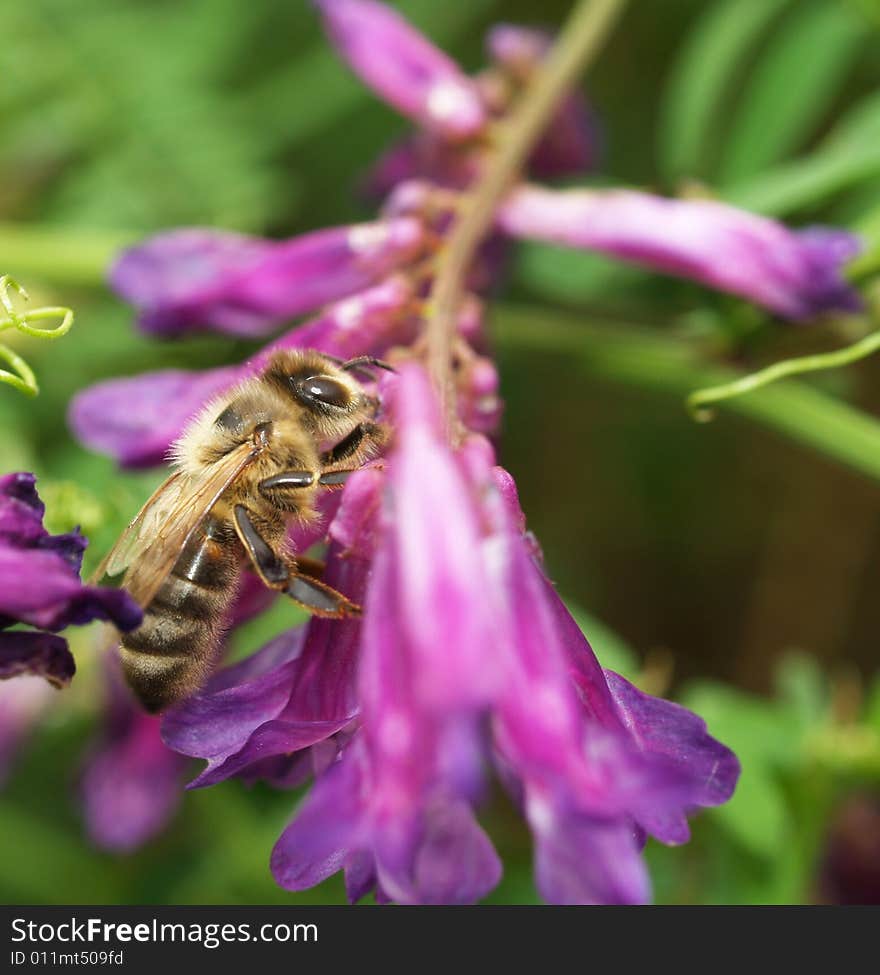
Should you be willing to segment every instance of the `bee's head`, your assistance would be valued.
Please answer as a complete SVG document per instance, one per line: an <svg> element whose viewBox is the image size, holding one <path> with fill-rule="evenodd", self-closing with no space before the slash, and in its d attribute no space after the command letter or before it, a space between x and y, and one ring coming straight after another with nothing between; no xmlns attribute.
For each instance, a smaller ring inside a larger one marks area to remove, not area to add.
<svg viewBox="0 0 880 975"><path fill-rule="evenodd" d="M269 361L265 374L311 416L318 437L335 435L348 426L356 416L359 420L366 414L375 414L378 404L377 400L364 389L354 374L372 366L391 368L377 360L355 359L345 362L312 351L279 352Z"/></svg>

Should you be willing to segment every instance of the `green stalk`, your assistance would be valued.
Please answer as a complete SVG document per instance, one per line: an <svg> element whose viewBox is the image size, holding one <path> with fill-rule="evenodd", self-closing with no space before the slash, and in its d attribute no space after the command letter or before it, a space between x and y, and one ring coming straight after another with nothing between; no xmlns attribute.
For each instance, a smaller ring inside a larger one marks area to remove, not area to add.
<svg viewBox="0 0 880 975"><path fill-rule="evenodd" d="M687 397L687 407L698 422L712 420L715 411L705 408L710 404L726 401L793 375L836 368L855 363L880 349L880 332L875 332L843 349L784 360L757 371L723 384L695 391Z"/></svg>
<svg viewBox="0 0 880 975"><path fill-rule="evenodd" d="M15 277L23 279L39 278L59 284L87 286L103 284L108 266L121 248L136 241L140 235L116 231L99 232L60 227L56 229L42 225L31 225L0 223L0 267L7 269Z"/></svg>
<svg viewBox="0 0 880 975"><path fill-rule="evenodd" d="M565 93L598 52L624 8L626 0L579 0L534 79L508 117L503 120L497 146L484 171L463 198L459 213L450 230L439 260L439 269L431 289L425 331L429 369L448 418L453 416L454 391L451 354L457 314L465 293L467 276L474 256L480 245L493 229L496 211L503 197L520 175L529 154L536 144Z"/></svg>

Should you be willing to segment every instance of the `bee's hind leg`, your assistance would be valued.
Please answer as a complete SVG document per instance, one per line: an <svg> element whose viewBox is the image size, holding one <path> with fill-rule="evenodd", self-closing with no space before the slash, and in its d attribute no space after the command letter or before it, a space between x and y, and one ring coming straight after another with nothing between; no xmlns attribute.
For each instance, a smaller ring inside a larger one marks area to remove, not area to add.
<svg viewBox="0 0 880 975"><path fill-rule="evenodd" d="M287 595L314 615L332 618L340 618L357 617L361 615L361 607L347 599L344 595L311 575L293 573L285 590Z"/></svg>
<svg viewBox="0 0 880 975"><path fill-rule="evenodd" d="M315 615L332 618L342 618L361 615L361 608L315 576L320 564L307 559L301 568L295 559L282 559L264 539L255 525L250 513L244 506L239 504L234 507L234 522L237 534L259 577L268 587L284 593Z"/></svg>
<svg viewBox="0 0 880 975"><path fill-rule="evenodd" d="M316 580L321 580L326 568L326 563L319 559L312 558L305 556L296 556L296 570L299 575L306 576Z"/></svg>
<svg viewBox="0 0 880 975"><path fill-rule="evenodd" d="M252 564L263 583L272 589L284 589L289 579L289 570L285 563L263 537L255 525L250 513L244 505L238 504L234 506L233 519L236 532Z"/></svg>

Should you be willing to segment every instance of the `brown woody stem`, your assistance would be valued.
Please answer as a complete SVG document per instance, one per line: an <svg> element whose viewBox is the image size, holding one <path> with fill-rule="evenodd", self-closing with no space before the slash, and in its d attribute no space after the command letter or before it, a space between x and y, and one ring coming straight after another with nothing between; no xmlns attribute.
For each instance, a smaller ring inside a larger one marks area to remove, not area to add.
<svg viewBox="0 0 880 975"><path fill-rule="evenodd" d="M455 399L451 358L459 308L465 294L465 282L477 249L491 231L499 203L520 174L528 157L562 98L600 48L627 0L580 0L562 30L556 42L509 116L499 124L497 142L480 177L464 198L439 257L439 267L429 301L425 335L429 370L441 400L451 435L456 436Z"/></svg>

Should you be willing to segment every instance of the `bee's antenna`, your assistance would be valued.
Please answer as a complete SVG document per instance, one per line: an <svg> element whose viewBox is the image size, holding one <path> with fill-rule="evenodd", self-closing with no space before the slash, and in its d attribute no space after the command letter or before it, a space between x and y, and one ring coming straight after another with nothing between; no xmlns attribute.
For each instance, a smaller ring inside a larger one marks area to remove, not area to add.
<svg viewBox="0 0 880 975"><path fill-rule="evenodd" d="M372 367L379 368L391 372L397 372L389 363L375 357L364 355L349 360L340 364L340 368L344 371L349 371L353 372L362 371L369 376L368 368Z"/></svg>

